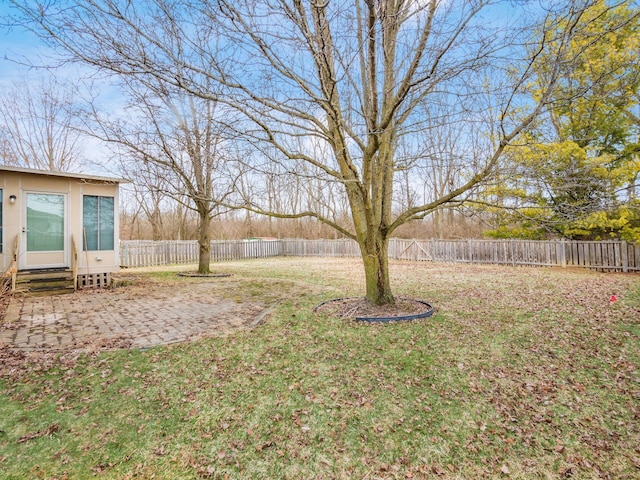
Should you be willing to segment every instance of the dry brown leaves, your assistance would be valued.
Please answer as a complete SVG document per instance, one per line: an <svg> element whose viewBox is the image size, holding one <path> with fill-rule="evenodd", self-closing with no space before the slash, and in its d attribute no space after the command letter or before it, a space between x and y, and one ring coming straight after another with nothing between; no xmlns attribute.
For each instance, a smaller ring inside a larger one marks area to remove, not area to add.
<svg viewBox="0 0 640 480"><path fill-rule="evenodd" d="M17 441L17 443L24 443L31 440L42 437L46 436L50 436L57 432L60 428L58 424L54 422L44 429L33 433L27 434L21 437Z"/></svg>
<svg viewBox="0 0 640 480"><path fill-rule="evenodd" d="M0 343L0 378L5 378L15 380L28 377L31 373L46 371L56 366L62 366L70 368L76 365L81 355L88 355L94 358L98 356L101 351L131 348L131 340L123 337L102 338L98 337L90 337L64 350L52 349L47 349L27 351L11 348L4 344Z"/></svg>

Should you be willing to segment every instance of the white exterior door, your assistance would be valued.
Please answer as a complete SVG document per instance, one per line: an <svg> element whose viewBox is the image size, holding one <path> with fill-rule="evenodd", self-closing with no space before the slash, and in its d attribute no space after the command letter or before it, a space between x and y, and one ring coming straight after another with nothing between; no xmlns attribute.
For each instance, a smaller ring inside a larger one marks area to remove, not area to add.
<svg viewBox="0 0 640 480"><path fill-rule="evenodd" d="M68 252L67 239L67 198L66 194L34 192L24 192L24 202L25 210L23 211L22 244L19 266L22 269L52 268L67 267Z"/></svg>

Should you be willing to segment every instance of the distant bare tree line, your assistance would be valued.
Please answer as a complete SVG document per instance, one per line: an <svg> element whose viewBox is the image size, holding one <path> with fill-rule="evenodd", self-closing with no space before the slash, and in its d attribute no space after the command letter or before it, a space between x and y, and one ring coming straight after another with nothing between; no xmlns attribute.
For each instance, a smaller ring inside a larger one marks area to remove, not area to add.
<svg viewBox="0 0 640 480"><path fill-rule="evenodd" d="M179 203L166 199L159 201L158 196L151 193L137 191L135 185L121 187L120 238L128 240L196 240L198 235L198 217ZM306 218L290 219L259 215L241 210L220 215L211 220L211 240L229 240L256 237L316 239L328 239L345 238L334 229L316 220ZM468 215L456 210L444 210L440 215L408 223L397 230L395 237L420 239L435 238L448 239L481 237L486 225L477 215ZM342 218L338 217L337 221L346 227L349 223L348 212L344 211Z"/></svg>

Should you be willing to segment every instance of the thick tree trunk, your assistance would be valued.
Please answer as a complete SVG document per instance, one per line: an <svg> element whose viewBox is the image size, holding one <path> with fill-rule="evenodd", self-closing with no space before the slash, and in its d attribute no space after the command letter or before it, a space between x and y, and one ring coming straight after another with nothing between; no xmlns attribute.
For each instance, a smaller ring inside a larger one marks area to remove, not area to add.
<svg viewBox="0 0 640 480"><path fill-rule="evenodd" d="M153 240L160 240L164 238L162 224L161 226L162 220L162 214L159 208L154 208L149 217L149 220L151 224L152 232L152 236Z"/></svg>
<svg viewBox="0 0 640 480"><path fill-rule="evenodd" d="M210 232L211 219L208 212L204 213L200 212L199 240L198 238L199 246L199 264L198 273L202 274L206 274L210 273L210 261L211 257L210 246L211 241Z"/></svg>
<svg viewBox="0 0 640 480"><path fill-rule="evenodd" d="M379 230L369 234L365 242L360 242L360 247L362 255L365 273L366 285L366 298L372 303L376 305L383 305L392 304L396 301L391 290L388 263L388 240Z"/></svg>

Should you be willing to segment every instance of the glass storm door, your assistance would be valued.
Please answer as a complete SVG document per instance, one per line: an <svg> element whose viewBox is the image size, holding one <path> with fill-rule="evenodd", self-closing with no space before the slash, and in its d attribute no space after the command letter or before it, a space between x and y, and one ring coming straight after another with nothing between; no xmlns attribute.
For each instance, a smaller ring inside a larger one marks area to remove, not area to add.
<svg viewBox="0 0 640 480"><path fill-rule="evenodd" d="M23 234L22 269L66 267L66 250L66 195L62 194L38 193L25 193L25 205Z"/></svg>

